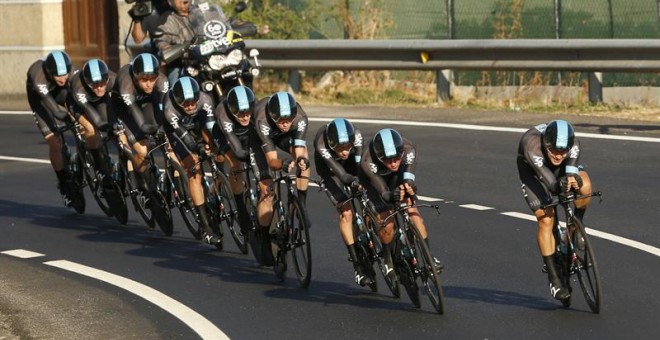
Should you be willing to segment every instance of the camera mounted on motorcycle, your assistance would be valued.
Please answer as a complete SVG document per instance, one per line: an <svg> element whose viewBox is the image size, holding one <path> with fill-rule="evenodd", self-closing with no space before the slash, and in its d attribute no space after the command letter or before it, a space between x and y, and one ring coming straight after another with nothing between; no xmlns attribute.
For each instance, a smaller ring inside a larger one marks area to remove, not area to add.
<svg viewBox="0 0 660 340"><path fill-rule="evenodd" d="M133 18L138 18L145 17L151 14L152 10L152 0L124 0L128 4L135 3L133 7L129 10L129 14Z"/></svg>
<svg viewBox="0 0 660 340"><path fill-rule="evenodd" d="M206 92L210 92L214 90L215 85L214 81L204 81L202 84L202 89Z"/></svg>

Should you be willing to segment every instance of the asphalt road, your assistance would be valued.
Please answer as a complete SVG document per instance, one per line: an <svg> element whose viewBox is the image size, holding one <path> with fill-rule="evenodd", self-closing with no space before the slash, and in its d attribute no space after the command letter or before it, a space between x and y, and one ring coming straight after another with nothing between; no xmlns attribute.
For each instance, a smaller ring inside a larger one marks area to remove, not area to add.
<svg viewBox="0 0 660 340"><path fill-rule="evenodd" d="M571 309L564 309L549 296L535 241L535 223L504 214L511 212L529 214L520 193L515 164L516 145L521 133L514 131L473 130L465 126L434 126L430 123L476 124L493 127L525 128L554 118L546 115L429 109L386 109L374 107L309 107L310 117L340 116L395 120L386 124L358 123L368 137L384 126L395 126L403 135L417 142L419 153L418 180L422 195L441 199L441 216L425 213L431 236L431 249L447 266L442 276L447 310L444 316L434 314L428 301L422 300L422 310L414 309L405 295L395 300L386 293L382 280L376 295L352 283L351 267L337 231L337 217L322 193L310 193L308 205L312 221L313 277L309 290L299 289L293 276L279 284L270 269L258 267L250 255L240 255L228 239L226 252L218 252L192 239L177 217L175 236L165 237L157 230L148 230L132 211L126 227L103 215L88 196L88 210L82 217L62 206L56 190L54 176L49 164L0 158L0 252L24 249L44 255L24 259L0 253L0 338L196 338L195 326L185 323L171 311L177 302L187 307L221 331L212 334L234 338L366 338L387 337L434 338L629 338L648 339L657 337L660 293L656 288L660 269L658 256L602 237L592 237L603 281L605 301L601 315L592 314L580 295L574 297ZM581 138L584 162L597 188L605 193L603 203L593 205L585 219L589 228L660 248L660 232L656 227L658 169L657 142L586 138ZM28 115L2 115L0 156L45 159L47 149ZM571 116L577 132L660 138L660 124L649 122ZM112 284L58 267L64 260L125 278L174 299L162 307ZM420 126L397 125L409 119L426 122ZM309 130L315 132L322 122L312 121ZM470 204L491 208L480 211Z"/></svg>

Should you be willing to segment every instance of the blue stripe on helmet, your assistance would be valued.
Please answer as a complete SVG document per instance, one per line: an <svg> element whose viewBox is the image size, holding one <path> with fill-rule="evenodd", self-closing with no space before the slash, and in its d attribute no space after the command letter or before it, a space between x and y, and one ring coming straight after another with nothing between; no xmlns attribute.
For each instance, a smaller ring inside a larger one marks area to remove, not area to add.
<svg viewBox="0 0 660 340"><path fill-rule="evenodd" d="M183 96L184 100L187 100L194 99L194 92L192 84L191 79L190 77L181 77L180 80L182 86Z"/></svg>
<svg viewBox="0 0 660 340"><path fill-rule="evenodd" d="M239 87L235 87L236 96L237 98L238 110L241 111L247 111L250 107L247 93L245 87L241 86L237 86Z"/></svg>
<svg viewBox="0 0 660 340"><path fill-rule="evenodd" d="M558 120L556 121L557 125L557 135L555 147L558 149L565 149L568 147L569 133L568 123L566 121L562 120Z"/></svg>
<svg viewBox="0 0 660 340"><path fill-rule="evenodd" d="M337 128L338 142L338 144L345 144L349 143L349 135L347 129L346 120L344 119L335 119L335 124Z"/></svg>
<svg viewBox="0 0 660 340"><path fill-rule="evenodd" d="M153 64L153 59L150 54L144 53L146 54L141 54L141 57L143 61L144 73L148 74L153 73L154 73L155 67L154 62Z"/></svg>
<svg viewBox="0 0 660 340"><path fill-rule="evenodd" d="M93 59L92 61L91 59L89 66L90 66L90 70L91 78L92 82L98 82L102 80L102 76L101 74L99 60L97 59Z"/></svg>
<svg viewBox="0 0 660 340"><path fill-rule="evenodd" d="M394 143L391 129L384 129L379 132L380 133L383 144L384 154L387 158L396 156L397 152Z"/></svg>
<svg viewBox="0 0 660 340"><path fill-rule="evenodd" d="M67 74L67 68L65 58L62 52L60 51L53 51L52 55L53 55L56 65L57 76L62 76Z"/></svg>
<svg viewBox="0 0 660 340"><path fill-rule="evenodd" d="M288 93L286 92L278 92L277 95L278 100L280 109L280 117L285 119L291 116L291 109L288 98Z"/></svg>

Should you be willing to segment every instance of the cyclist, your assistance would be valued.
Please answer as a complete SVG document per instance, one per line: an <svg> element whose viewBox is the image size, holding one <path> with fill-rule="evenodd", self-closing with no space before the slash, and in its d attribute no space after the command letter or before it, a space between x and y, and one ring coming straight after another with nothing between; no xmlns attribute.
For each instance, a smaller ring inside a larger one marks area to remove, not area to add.
<svg viewBox="0 0 660 340"><path fill-rule="evenodd" d="M121 67L117 74L117 78L113 90L118 96L113 99L113 106L118 118L122 120L124 129L117 132L125 145L130 145L134 151L128 150L123 151L131 154L131 164L128 164L129 171L128 176L133 183L139 183L145 193L150 194L155 180L147 170L146 159L150 144L149 135L154 135L163 124L162 103L169 87L166 76L159 72L158 58L148 53L143 53L138 55L128 64ZM148 197L141 197L142 200L148 200ZM137 194L142 195L142 191Z"/></svg>
<svg viewBox="0 0 660 340"><path fill-rule="evenodd" d="M547 271L551 295L556 299L561 300L570 297L569 289L562 285L557 275L554 263L555 241L552 232L555 218L554 209L550 207L543 209L541 207L552 202L552 196L562 192L577 190L582 194L591 193L591 182L589 176L578 164L580 153L580 147L571 124L564 120L554 120L546 124L541 124L530 129L524 133L519 143L517 159L517 166L522 186L523 195L538 221L537 242L544 263L544 267ZM591 198L586 198L575 201L575 214L581 221Z"/></svg>
<svg viewBox="0 0 660 340"><path fill-rule="evenodd" d="M98 177L102 178L103 190L105 191L112 188L111 170L102 150L102 139L101 132L109 132L115 120L112 114L109 89L113 87L117 75L110 70L105 62L99 59L90 59L84 65L82 71L73 75L71 79L72 90L68 99L70 109L84 129L84 137L86 141L86 146L93 158Z"/></svg>
<svg viewBox="0 0 660 340"><path fill-rule="evenodd" d="M381 221L391 213L391 206L405 201L408 205L412 204L411 197L417 194L417 188L415 182L416 149L413 143L407 139L405 139L394 129L387 128L378 131L367 148L363 151L360 167L360 183L365 187L369 199L373 203ZM392 280L397 280L392 264L391 249L390 244L395 237L394 223L391 219L377 232L383 244L383 253L388 274ZM417 208L411 207L408 211L413 224L419 231L424 241L428 246L428 234L423 220ZM443 266L435 257L434 263L440 272Z"/></svg>
<svg viewBox="0 0 660 340"><path fill-rule="evenodd" d="M213 232L208 215L202 182L203 174L198 163L199 156L209 154L209 145L212 144L210 132L215 124L215 118L213 114L213 99L205 93L201 92L198 84L192 77L181 77L174 84L165 100L165 118L169 124L166 129L172 144L174 151L188 173L188 186L191 198L199 214L199 221L202 232L202 240L206 243L222 247L222 234L217 235Z"/></svg>
<svg viewBox="0 0 660 340"><path fill-rule="evenodd" d="M220 133L214 133L214 142L219 146L230 166L229 178L232 192L235 198L239 215L241 230L245 231L250 227L251 223L245 204L244 195L246 185L244 176L239 172L244 166L244 162L249 162L249 136L254 133L254 120L252 119L255 105L255 96L250 88L243 86L236 86L227 93L226 97L216 108L214 113Z"/></svg>
<svg viewBox="0 0 660 340"><path fill-rule="evenodd" d="M32 111L36 124L49 147L49 158L58 180L58 188L66 206L70 207L73 203L73 185L71 175L65 165L68 160L63 159L62 148L64 142L56 135L58 122L54 119L65 120L69 114L65 106L70 88L70 77L74 72L70 58L65 52L58 50L53 50L43 59L38 60L29 67L27 74L26 90L29 104Z"/></svg>
<svg viewBox="0 0 660 340"><path fill-rule="evenodd" d="M291 94L284 92L279 92L260 100L255 105L255 126L257 138L251 140L250 145L255 155L258 171L260 195L257 212L261 235L262 264L267 266L272 265L273 261L270 242L270 237L268 232L273 213L273 193L268 190L268 186L273 182L269 170L277 171L281 170L289 172L297 167L303 177L308 177L311 171L309 167L309 158L305 140L308 124L308 119L306 114ZM298 197L304 209L308 184L308 179L297 179L296 184L298 191ZM285 159L278 158L277 147L287 154Z"/></svg>
<svg viewBox="0 0 660 340"><path fill-rule="evenodd" d="M346 186L351 186L357 189L359 183L357 175L362 153L363 139L360 130L355 128L348 120L338 117L326 125L320 127L314 139L314 159L317 172L324 182L326 188L330 194L333 203L338 204L348 199L347 193L342 189ZM362 286L372 283L370 278L364 274L365 270L360 265L356 253L353 229L353 218L354 212L350 203L342 206L336 205L339 216L339 230L342 238L347 247L350 259L353 264L356 283Z"/></svg>

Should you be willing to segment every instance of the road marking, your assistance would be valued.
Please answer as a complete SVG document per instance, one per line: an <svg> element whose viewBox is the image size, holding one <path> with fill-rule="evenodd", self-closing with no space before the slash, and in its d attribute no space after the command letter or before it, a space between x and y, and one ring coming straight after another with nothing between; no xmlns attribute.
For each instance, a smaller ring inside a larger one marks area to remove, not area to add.
<svg viewBox="0 0 660 340"><path fill-rule="evenodd" d="M20 161L24 162L28 162L46 164L50 164L50 161L48 160L32 158L17 157L7 156L0 156L0 160Z"/></svg>
<svg viewBox="0 0 660 340"><path fill-rule="evenodd" d="M46 256L43 254L26 250L22 249L14 249L16 250L11 250L0 252L3 254L16 257L19 258L26 259L39 257Z"/></svg>
<svg viewBox="0 0 660 340"><path fill-rule="evenodd" d="M476 204L462 204L464 205L459 205L459 207L476 210L482 211L487 210L491 210L495 208L489 207L488 207Z"/></svg>
<svg viewBox="0 0 660 340"><path fill-rule="evenodd" d="M100 280L130 292L158 306L183 322L199 335L203 339L228 339L230 338L211 322L193 310L183 304L148 286L115 274L65 260L46 261L44 264Z"/></svg>
<svg viewBox="0 0 660 340"><path fill-rule="evenodd" d="M528 130L527 128L517 128L490 126L486 126L466 124L443 123L429 122L403 121L385 120L363 119L351 118L350 121L356 123L388 125L418 126L427 127L437 127L481 131L510 132L522 134ZM619 140L660 143L660 138L616 135L610 135L575 132L576 136L580 137L600 139ZM309 121L314 121L323 122L330 121L334 118L308 117Z"/></svg>

